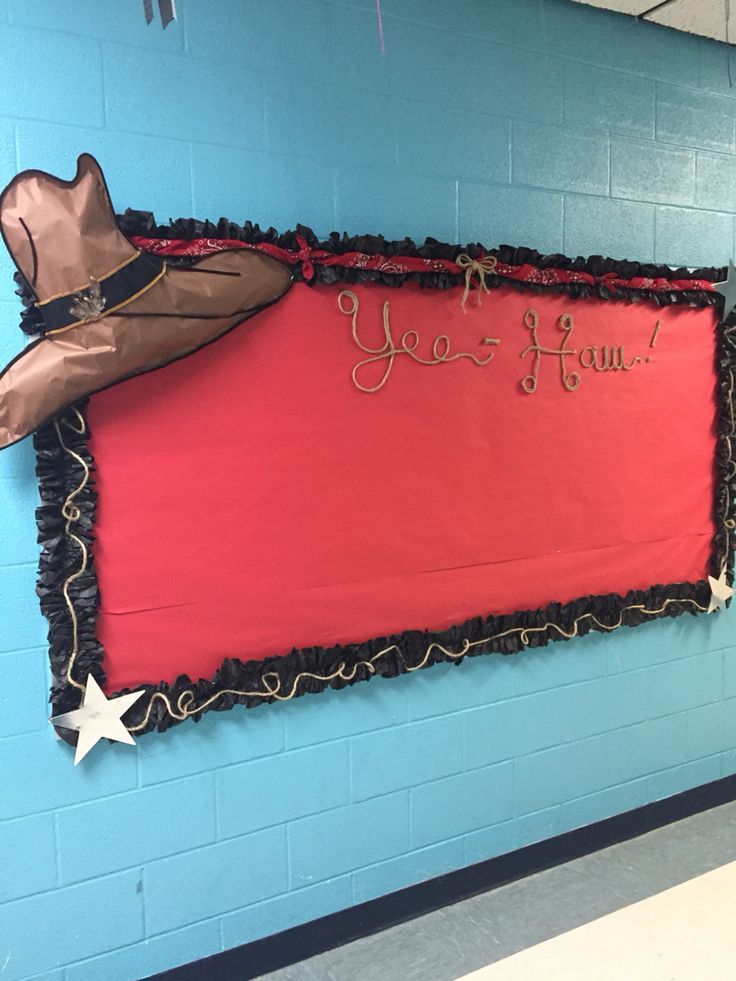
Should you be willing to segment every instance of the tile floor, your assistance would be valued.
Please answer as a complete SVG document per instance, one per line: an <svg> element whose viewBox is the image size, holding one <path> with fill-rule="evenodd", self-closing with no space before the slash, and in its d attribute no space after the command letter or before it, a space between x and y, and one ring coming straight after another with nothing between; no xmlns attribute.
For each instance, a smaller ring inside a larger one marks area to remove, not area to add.
<svg viewBox="0 0 736 981"><path fill-rule="evenodd" d="M499 963L507 957L513 971L512 956L561 935L736 861L736 801L702 813L636 838L455 904L264 976L269 981L454 981L490 965L497 965L497 972L480 972L477 980L501 981L506 978ZM559 975L550 973L532 974L527 962L525 974L509 974L507 978L552 979ZM736 892L736 867L730 879L719 880L721 893ZM669 981L675 974L643 974L649 981ZM702 974L702 981L721 981L721 974ZM682 903L696 902L697 893L684 893ZM703 897L714 895L707 882L703 883ZM681 975L687 981L701 981L701 975ZM723 980L736 978L736 966L731 973L722 975ZM732 902L732 919L736 919L736 902ZM590 975L580 974L580 981L590 981ZM565 981L579 980L568 972Z"/></svg>
<svg viewBox="0 0 736 981"><path fill-rule="evenodd" d="M731 863L520 952L465 976L461 981L628 981L712 981L733 979L736 961L736 940L733 899L736 892L736 863Z"/></svg>

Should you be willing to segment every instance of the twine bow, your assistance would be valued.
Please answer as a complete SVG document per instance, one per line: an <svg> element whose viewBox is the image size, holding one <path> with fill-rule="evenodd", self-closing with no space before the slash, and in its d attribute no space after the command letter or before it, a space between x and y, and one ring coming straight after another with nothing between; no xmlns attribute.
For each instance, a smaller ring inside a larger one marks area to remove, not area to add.
<svg viewBox="0 0 736 981"><path fill-rule="evenodd" d="M461 270L465 270L465 285L461 305L465 313L473 274L478 277L477 306L481 305L481 292L490 293L485 281L486 276L494 272L497 264L495 256L484 256L479 259L474 259L466 253L460 253L454 261Z"/></svg>

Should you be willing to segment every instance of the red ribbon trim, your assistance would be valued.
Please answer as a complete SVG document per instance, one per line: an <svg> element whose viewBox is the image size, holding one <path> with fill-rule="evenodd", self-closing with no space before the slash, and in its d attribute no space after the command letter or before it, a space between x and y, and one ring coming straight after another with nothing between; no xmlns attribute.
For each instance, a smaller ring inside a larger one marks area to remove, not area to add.
<svg viewBox="0 0 736 981"><path fill-rule="evenodd" d="M455 275L464 275L464 271L452 260L419 258L421 257L372 255L356 252L337 254L319 249L311 249L303 236L296 234L298 251L284 249L267 243L253 244L224 239L158 239L136 236L131 238L132 243L143 251L162 256L181 257L201 257L225 250L246 248L261 252L291 266L301 265L304 280L310 281L314 276L314 265L346 267L399 275L409 273L446 272ZM557 285L579 282L591 285L603 285L615 288L642 289L658 292L699 290L713 293L714 285L711 281L693 279L679 280L639 277L624 279L611 272L598 277L586 272L550 268L542 269L531 264L513 265L497 262L493 274L509 280L545 285Z"/></svg>

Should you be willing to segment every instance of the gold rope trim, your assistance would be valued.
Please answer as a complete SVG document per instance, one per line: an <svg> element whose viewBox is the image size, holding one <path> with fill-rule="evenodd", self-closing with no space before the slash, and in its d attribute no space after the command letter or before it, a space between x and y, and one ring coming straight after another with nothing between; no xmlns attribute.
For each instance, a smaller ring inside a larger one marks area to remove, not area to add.
<svg viewBox="0 0 736 981"><path fill-rule="evenodd" d="M138 251L101 276L95 278L96 282L102 282L141 256L142 252ZM42 301L37 301L35 305L39 307L66 296L71 296L73 293L85 291L89 286L89 281L80 287L55 294Z"/></svg>
<svg viewBox="0 0 736 981"><path fill-rule="evenodd" d="M64 327L48 331L42 336L47 337L64 333L72 329L81 325L99 321L125 307L147 292L157 283L161 280L165 273L167 268L165 263L157 275L139 291L113 307L102 311L94 320L82 319Z"/></svg>
<svg viewBox="0 0 736 981"><path fill-rule="evenodd" d="M276 672L269 672L263 675L262 681L266 687L265 691L224 689L212 695L201 704L192 709L191 704L194 694L191 690L181 692L174 709L167 695L161 692L153 693L143 720L135 726L126 727L131 734L147 728L155 698L163 701L170 716L180 721L203 711L221 696L273 698L279 701L288 701L296 696L300 681L305 678L326 682L339 678L346 681L353 680L359 667L366 667L370 674L375 674L375 663L393 651L403 658L400 647L394 644L382 650L369 659L357 661L349 673L344 661L332 674L322 675L311 672L301 672L295 678L287 695L281 692L281 680ZM574 622L572 631L567 632L557 623L550 621L539 627L517 627L471 642L466 639L459 651L453 651L437 642L430 642L420 663L405 667L408 673L423 669L434 650L441 651L446 657L456 660L465 656L471 649L500 639L515 633L519 634L522 644L528 647L530 635L553 628L565 639L570 639L578 635L578 626L584 619L592 619L600 629L610 632L623 626L623 616L627 611L638 610L646 615L654 616L662 613L673 603L688 603L705 613L708 608L689 598L668 598L659 608L652 610L641 604L633 604L622 609L617 622L611 625L603 623L592 613L581 614ZM269 679L275 679L274 685Z"/></svg>
<svg viewBox="0 0 736 981"><path fill-rule="evenodd" d="M54 425L60 445L65 452L79 463L83 470L83 476L79 484L67 497L61 508L62 516L66 519L65 534L77 544L81 553L81 560L79 568L67 577L63 585L62 590L72 625L72 647L66 673L67 680L73 686L83 692L87 687L73 678L72 671L78 652L78 618L72 601L69 594L69 588L73 582L86 572L88 565L88 550L83 540L72 532L72 525L80 521L81 515L79 507L74 503L75 499L85 488L90 478L90 469L83 457L67 446L62 436L58 420L54 420ZM67 419L63 423L78 434L83 435L86 431L85 421L78 409L72 408L79 422L80 429L75 428Z"/></svg>

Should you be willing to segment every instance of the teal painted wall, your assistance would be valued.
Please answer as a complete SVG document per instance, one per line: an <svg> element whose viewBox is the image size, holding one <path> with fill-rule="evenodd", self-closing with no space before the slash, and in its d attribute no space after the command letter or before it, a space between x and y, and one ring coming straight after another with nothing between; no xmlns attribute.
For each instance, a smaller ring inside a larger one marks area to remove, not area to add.
<svg viewBox="0 0 736 981"><path fill-rule="evenodd" d="M508 658L485 658L247 713L236 711L141 740L137 749L104 746L74 771L68 747L55 743L46 720L45 625L37 611L34 455L28 441L0 455L0 973L3 980L40 977L50 981L127 981L264 935L736 771L736 614L659 623ZM724 46L557 0L383 0L386 55L379 53L374 0L178 0L179 20L165 31L145 25L140 0L0 0L0 180L30 166L71 177L77 152L92 151L104 165L116 206L152 209L160 219L183 216L249 218L284 229L299 220L318 230L525 244L545 251L596 252L676 264L723 263L734 253L736 90L730 89ZM9 260L0 257L0 360L7 361L21 346Z"/></svg>

